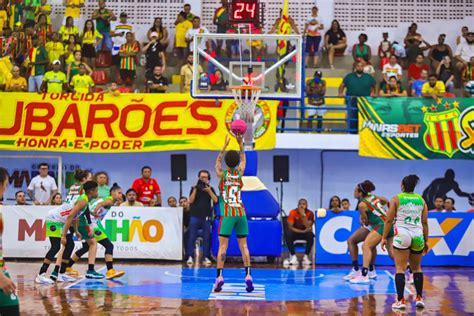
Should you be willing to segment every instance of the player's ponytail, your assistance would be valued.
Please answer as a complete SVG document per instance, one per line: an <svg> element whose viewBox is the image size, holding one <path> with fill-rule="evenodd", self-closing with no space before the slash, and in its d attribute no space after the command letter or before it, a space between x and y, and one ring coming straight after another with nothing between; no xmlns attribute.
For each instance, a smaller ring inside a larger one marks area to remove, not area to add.
<svg viewBox="0 0 474 316"><path fill-rule="evenodd" d="M369 180L365 180L357 185L358 190L361 192L363 197L367 196L369 193L374 191L375 189L375 185Z"/></svg>
<svg viewBox="0 0 474 316"><path fill-rule="evenodd" d="M402 183L403 187L403 191L409 193L414 192L414 190L419 181L419 177L417 175L413 174L411 175L409 175L403 178Z"/></svg>
<svg viewBox="0 0 474 316"><path fill-rule="evenodd" d="M74 173L74 179L79 182L81 182L86 178L88 177L89 171L80 169L81 168L77 168Z"/></svg>

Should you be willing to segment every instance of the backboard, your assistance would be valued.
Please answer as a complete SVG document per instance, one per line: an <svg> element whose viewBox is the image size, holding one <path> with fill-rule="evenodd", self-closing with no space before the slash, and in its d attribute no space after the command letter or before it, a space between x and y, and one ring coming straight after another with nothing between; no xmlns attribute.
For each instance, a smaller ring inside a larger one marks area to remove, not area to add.
<svg viewBox="0 0 474 316"><path fill-rule="evenodd" d="M300 35L254 34L195 34L193 41L193 80L191 86L191 94L193 98L220 99L233 99L231 87L249 84L261 89L260 100L300 100L303 92L302 81L302 39ZM277 80L281 77L283 73L283 80ZM285 45L287 49L284 55Z"/></svg>

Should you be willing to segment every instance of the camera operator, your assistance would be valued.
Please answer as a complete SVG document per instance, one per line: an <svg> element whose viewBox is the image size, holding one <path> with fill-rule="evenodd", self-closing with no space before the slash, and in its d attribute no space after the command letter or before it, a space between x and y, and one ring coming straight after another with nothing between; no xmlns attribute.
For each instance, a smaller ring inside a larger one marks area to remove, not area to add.
<svg viewBox="0 0 474 316"><path fill-rule="evenodd" d="M191 217L189 227L189 237L187 253L188 257L187 264L192 265L194 261L194 249L196 240L198 236L198 230L202 228L203 238L203 263L208 266L212 263L210 259L211 235L212 208L213 204L211 202L216 203L218 202L218 198L213 188L209 185L210 181L210 173L206 170L201 170L198 174L198 180L196 185L192 187L189 199L190 211Z"/></svg>

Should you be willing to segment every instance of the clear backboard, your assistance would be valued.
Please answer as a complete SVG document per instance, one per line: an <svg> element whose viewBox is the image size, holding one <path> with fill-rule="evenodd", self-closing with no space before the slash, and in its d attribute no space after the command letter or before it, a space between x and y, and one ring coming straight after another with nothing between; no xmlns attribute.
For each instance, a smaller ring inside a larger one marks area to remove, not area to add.
<svg viewBox="0 0 474 316"><path fill-rule="evenodd" d="M222 99L233 99L232 87L246 85L250 85L261 89L260 99L267 100L300 100L303 92L302 81L302 39L300 35L254 34L195 34L193 41L193 78L191 86L191 94L193 98Z"/></svg>

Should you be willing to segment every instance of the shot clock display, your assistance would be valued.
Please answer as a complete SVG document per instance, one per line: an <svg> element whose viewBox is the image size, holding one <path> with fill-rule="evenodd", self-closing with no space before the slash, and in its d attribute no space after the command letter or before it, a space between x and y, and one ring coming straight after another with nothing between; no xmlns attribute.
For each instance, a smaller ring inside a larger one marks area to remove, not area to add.
<svg viewBox="0 0 474 316"><path fill-rule="evenodd" d="M261 5L259 0L231 0L229 3L229 21L232 23L242 24L246 24L261 23Z"/></svg>

